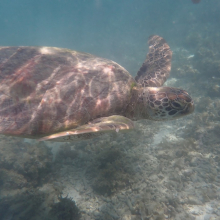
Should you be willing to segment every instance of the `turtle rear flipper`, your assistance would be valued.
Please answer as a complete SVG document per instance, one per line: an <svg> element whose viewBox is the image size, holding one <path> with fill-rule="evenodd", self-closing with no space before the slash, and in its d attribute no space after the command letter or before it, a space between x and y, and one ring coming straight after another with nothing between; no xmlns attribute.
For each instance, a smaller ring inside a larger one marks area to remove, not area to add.
<svg viewBox="0 0 220 220"><path fill-rule="evenodd" d="M123 116L117 115L111 115L113 116L98 118L94 120L88 124L81 126L75 129L73 129L63 132L61 132L44 137L38 140L41 141L45 141L66 142L89 139L99 136L104 133L111 132L116 132L134 129L134 125L132 121L129 119Z"/></svg>
<svg viewBox="0 0 220 220"><path fill-rule="evenodd" d="M155 35L151 35L153 36L150 36L148 41L149 47L149 51L147 55L146 59L136 76L135 79L142 87L159 87L163 85L167 79L169 75L171 69L171 65L172 51L171 51L169 46L166 42L162 37Z"/></svg>

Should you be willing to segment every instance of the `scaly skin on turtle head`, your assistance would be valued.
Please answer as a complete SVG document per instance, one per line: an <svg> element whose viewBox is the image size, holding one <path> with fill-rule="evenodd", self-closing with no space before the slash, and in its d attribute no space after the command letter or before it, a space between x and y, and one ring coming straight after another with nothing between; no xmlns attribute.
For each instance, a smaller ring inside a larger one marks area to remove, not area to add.
<svg viewBox="0 0 220 220"><path fill-rule="evenodd" d="M142 92L142 96L139 97L139 103L142 102L143 110L144 113L139 112L139 114L143 114L143 117L146 113L148 117L148 119L155 120L170 120L182 117L186 115L191 114L194 110L194 104L192 99L189 95L185 90L175 88L167 87L147 87L149 88L144 88Z"/></svg>
<svg viewBox="0 0 220 220"><path fill-rule="evenodd" d="M194 110L194 104L192 99L186 91L181 89L169 87L150 87L142 88L134 87L132 93L131 103L127 109L127 117L134 120L147 119L159 121L164 120L171 120L185 116L192 113Z"/></svg>

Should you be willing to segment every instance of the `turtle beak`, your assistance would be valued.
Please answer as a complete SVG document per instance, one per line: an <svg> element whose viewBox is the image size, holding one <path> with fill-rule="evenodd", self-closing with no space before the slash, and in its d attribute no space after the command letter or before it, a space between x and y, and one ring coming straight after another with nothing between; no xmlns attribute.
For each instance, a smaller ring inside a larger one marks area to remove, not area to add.
<svg viewBox="0 0 220 220"><path fill-rule="evenodd" d="M195 106L194 108L194 103L192 98L186 91L182 90L181 94L178 94L178 97L181 101L182 99L182 107L184 107L182 111L180 111L180 115L184 116L189 114L193 113Z"/></svg>
<svg viewBox="0 0 220 220"><path fill-rule="evenodd" d="M188 106L188 110L189 114L193 113L193 112L195 108L193 100Z"/></svg>
<svg viewBox="0 0 220 220"><path fill-rule="evenodd" d="M194 103L192 100L187 106L185 109L186 110L184 110L180 113L185 116L186 115L193 113L195 108Z"/></svg>

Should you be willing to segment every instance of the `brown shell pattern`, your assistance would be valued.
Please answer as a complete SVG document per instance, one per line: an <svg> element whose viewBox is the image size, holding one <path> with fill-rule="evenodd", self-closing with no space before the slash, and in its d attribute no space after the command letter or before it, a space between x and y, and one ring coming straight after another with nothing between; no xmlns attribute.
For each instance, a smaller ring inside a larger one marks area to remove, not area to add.
<svg viewBox="0 0 220 220"><path fill-rule="evenodd" d="M128 98L131 85L134 81L128 72L122 67L115 62L84 53L64 49L45 47L0 47L0 133L25 137L40 137L73 128L87 123L95 118L108 116L114 114L120 114L125 102Z"/></svg>

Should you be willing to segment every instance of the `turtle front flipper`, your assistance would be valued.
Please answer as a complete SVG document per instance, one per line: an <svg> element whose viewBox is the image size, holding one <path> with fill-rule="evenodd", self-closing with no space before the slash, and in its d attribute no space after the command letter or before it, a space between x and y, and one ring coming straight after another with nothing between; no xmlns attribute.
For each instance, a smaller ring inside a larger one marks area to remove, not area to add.
<svg viewBox="0 0 220 220"><path fill-rule="evenodd" d="M117 132L125 130L130 130L134 129L134 125L132 121L129 119L123 116L117 115L111 115L113 116L98 118L85 125L79 127L75 129L73 129L63 132L61 132L44 137L38 140L41 141L45 141L66 142L89 139L99 136L104 133L111 132Z"/></svg>
<svg viewBox="0 0 220 220"><path fill-rule="evenodd" d="M167 79L169 75L171 69L171 65L172 51L171 51L169 46L163 38L159 36L155 35L151 36L150 36L148 41L149 47L149 51L147 55L146 59L136 76L135 79L142 87L159 87L163 85Z"/></svg>

